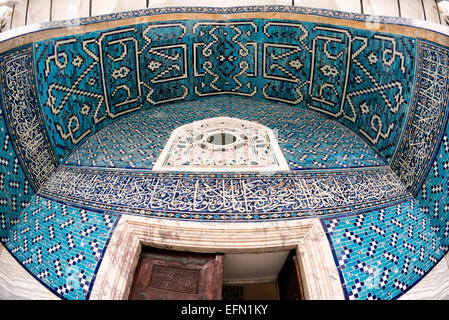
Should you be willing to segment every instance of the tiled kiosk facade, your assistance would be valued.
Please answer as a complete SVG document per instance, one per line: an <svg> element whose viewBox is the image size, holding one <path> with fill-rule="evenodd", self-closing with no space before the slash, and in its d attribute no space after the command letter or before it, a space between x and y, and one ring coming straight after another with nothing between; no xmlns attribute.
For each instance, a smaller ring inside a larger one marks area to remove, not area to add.
<svg viewBox="0 0 449 320"><path fill-rule="evenodd" d="M230 8L161 8L41 25L39 30L15 29L1 35L0 50L1 115L0 120L0 234L2 245L40 284L61 299L125 298L140 247L143 243L189 251L262 252L297 247L302 259L306 294L308 298L398 299L424 278L449 250L449 146L447 122L449 91L449 30L445 27L406 19L369 16L300 7L269 6ZM151 171L171 132L183 124L220 115L258 122L274 130L290 171L265 173L172 173ZM319 278L318 284L308 279Z"/></svg>

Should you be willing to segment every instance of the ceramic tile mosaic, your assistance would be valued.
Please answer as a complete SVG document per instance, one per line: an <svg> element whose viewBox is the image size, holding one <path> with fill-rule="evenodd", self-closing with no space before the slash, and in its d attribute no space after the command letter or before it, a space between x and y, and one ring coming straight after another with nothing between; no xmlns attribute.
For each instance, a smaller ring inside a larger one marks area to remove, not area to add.
<svg viewBox="0 0 449 320"><path fill-rule="evenodd" d="M416 39L403 36L304 22L255 19L250 21L174 21L161 24L142 24L39 42L34 45L37 76L37 89L48 132L59 161L61 161L90 134L103 127L113 119L153 105L214 95L231 94L281 101L316 110L340 121L362 135L370 144L376 147L387 161L391 160L403 125L410 100L414 73L414 56Z"/></svg>
<svg viewBox="0 0 449 320"><path fill-rule="evenodd" d="M336 264L341 277L345 294L348 299L396 299L407 291L429 271L438 262L445 252L440 246L439 237L431 228L429 220L425 214L419 210L419 204L412 199L397 205L358 214L351 214L334 217L322 218L322 223L330 242Z"/></svg>
<svg viewBox="0 0 449 320"><path fill-rule="evenodd" d="M443 245L448 251L449 247L449 176L447 173L449 169L449 144L448 129L446 129L446 133L443 137L441 145L428 175L422 187L416 196L416 199L419 203L422 212L426 214L430 220L431 224L431 228L440 238L441 245Z"/></svg>
<svg viewBox="0 0 449 320"><path fill-rule="evenodd" d="M65 164L84 166L151 169L168 140L173 130L180 126L198 120L220 116L224 116L252 121L259 123L273 130L280 148L291 170L327 168L341 168L375 166L381 166L386 164L362 139L340 124L321 115L281 103L259 100L252 98L223 96L191 101L173 103L145 111L117 121L95 134L90 138L68 157Z"/></svg>
<svg viewBox="0 0 449 320"><path fill-rule="evenodd" d="M419 40L417 54L418 58L417 67L418 68L413 99L407 122L404 128L404 133L399 145L397 153L391 166L412 193L416 193L419 189L429 170L442 138L447 121L449 100L449 49L444 47Z"/></svg>
<svg viewBox="0 0 449 320"><path fill-rule="evenodd" d="M80 209L43 198L39 196L35 196L28 207L23 211L20 217L20 222L10 229L7 237L3 239L3 243L21 264L50 290L62 299L88 299L91 291L95 276L109 239L118 220L118 216Z"/></svg>
<svg viewBox="0 0 449 320"><path fill-rule="evenodd" d="M408 290L432 268L448 249L447 158L448 48L410 36L345 27L345 18L364 22L365 16L317 9L271 6L232 8L166 8L82 19L76 23L86 24L163 13L193 13L187 19L138 24L39 41L0 54L1 105L0 134L0 239L25 268L55 294L65 299L88 299L104 251L121 213L157 218L210 221L262 221L319 217L328 236L347 299L396 299ZM257 122L272 129L277 135L280 148L291 170L288 174L191 174L150 172L173 129L193 121L219 116L225 116ZM212 14L256 11L297 12L342 19L342 26L314 22L264 19L196 20L195 12ZM405 26L408 21L378 16L368 21ZM449 33L439 27L433 27L435 38ZM419 24L414 35L427 33ZM57 28L64 23L41 27Z"/></svg>

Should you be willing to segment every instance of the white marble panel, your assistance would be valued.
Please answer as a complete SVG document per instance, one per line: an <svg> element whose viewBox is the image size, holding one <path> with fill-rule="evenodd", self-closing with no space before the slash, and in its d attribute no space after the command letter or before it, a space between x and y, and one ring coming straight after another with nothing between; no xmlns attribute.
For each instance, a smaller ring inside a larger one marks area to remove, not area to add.
<svg viewBox="0 0 449 320"><path fill-rule="evenodd" d="M60 300L57 296L52 293L32 276L16 261L2 244L0 244L0 300Z"/></svg>
<svg viewBox="0 0 449 320"><path fill-rule="evenodd" d="M300 6L316 8L321 8L341 11L350 12L361 13L361 9L360 0L323 0L319 1L313 0L294 0L295 6Z"/></svg>
<svg viewBox="0 0 449 320"><path fill-rule="evenodd" d="M449 25L449 1L447 0L442 1L438 2L438 8L440 16L441 22L444 25Z"/></svg>
<svg viewBox="0 0 449 320"><path fill-rule="evenodd" d="M0 28L0 32L2 32L10 29L11 24L12 14L13 11L12 6L8 6L3 4L2 3L0 0L0 21L1 25Z"/></svg>
<svg viewBox="0 0 449 320"><path fill-rule="evenodd" d="M364 14L368 14L386 16L399 16L399 11L398 4L396 0L363 0L363 6Z"/></svg>
<svg viewBox="0 0 449 320"><path fill-rule="evenodd" d="M436 5L436 1L434 0L423 0L424 7L426 20L431 22L440 23L440 20L438 12ZM444 24L444 23L442 20L441 22Z"/></svg>
<svg viewBox="0 0 449 320"><path fill-rule="evenodd" d="M158 219L150 219L142 217L123 215L117 225L108 246L97 274L90 299L94 300L103 299L127 299L142 245L173 250L197 252L222 252L226 254L279 252L296 248L297 255L302 277L306 299L315 300L322 299L331 300L344 298L338 274L329 244L319 219L304 219L288 221L273 221L265 223L198 223L194 222Z"/></svg>
<svg viewBox="0 0 449 320"><path fill-rule="evenodd" d="M449 254L447 254L425 277L406 293L399 300L449 300Z"/></svg>
<svg viewBox="0 0 449 320"><path fill-rule="evenodd" d="M30 0L29 3L28 11L27 24L46 22L50 21L50 16L51 0Z"/></svg>
<svg viewBox="0 0 449 320"><path fill-rule="evenodd" d="M400 5L401 15L402 17L418 19L425 20L424 15L423 7L421 1L422 0L399 0Z"/></svg>
<svg viewBox="0 0 449 320"><path fill-rule="evenodd" d="M120 12L143 9L146 8L146 0L92 0L92 13L91 11L92 16L101 15Z"/></svg>
<svg viewBox="0 0 449 320"><path fill-rule="evenodd" d="M80 18L89 16L89 10L90 0L72 0L68 1L64 0L53 0L52 9L52 21L64 20L69 19Z"/></svg>
<svg viewBox="0 0 449 320"><path fill-rule="evenodd" d="M27 6L27 1L29 0L23 0L15 3L14 8L12 19L12 27L10 28L16 28L25 25L25 21Z"/></svg>

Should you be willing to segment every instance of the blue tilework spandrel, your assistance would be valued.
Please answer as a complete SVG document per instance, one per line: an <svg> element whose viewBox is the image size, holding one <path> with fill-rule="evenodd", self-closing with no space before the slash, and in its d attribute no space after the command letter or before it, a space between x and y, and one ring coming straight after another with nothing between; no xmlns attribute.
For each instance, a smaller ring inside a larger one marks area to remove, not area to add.
<svg viewBox="0 0 449 320"><path fill-rule="evenodd" d="M441 244L447 252L449 248L449 163L449 140L448 135L449 129L447 129L442 141L440 148L432 165L428 175L416 197L420 207L421 211L425 213L429 219L431 224L430 228L440 237Z"/></svg>
<svg viewBox="0 0 449 320"><path fill-rule="evenodd" d="M83 300L89 298L94 280L109 239L118 220L117 216L80 209L43 198L39 196L35 196L28 207L20 214L20 222L9 230L9 236L3 239L3 243L21 264L36 278L60 298L75 300Z"/></svg>
<svg viewBox="0 0 449 320"><path fill-rule="evenodd" d="M401 296L426 274L439 260L445 253L444 249L440 247L440 238L430 227L430 223L426 215L420 211L418 203L413 199L396 205L360 214L352 214L336 217L321 218L322 223L329 240L336 264L341 278L344 291L347 299L355 300L374 299L395 299Z"/></svg>
<svg viewBox="0 0 449 320"><path fill-rule="evenodd" d="M2 107L6 128L11 139L10 143L14 148L17 155L17 159L23 168L29 182L34 191L38 190L40 186L48 177L57 166L56 158L48 138L43 121L35 87L35 78L33 52L33 48L31 44L18 48L0 56L0 89L2 97Z"/></svg>

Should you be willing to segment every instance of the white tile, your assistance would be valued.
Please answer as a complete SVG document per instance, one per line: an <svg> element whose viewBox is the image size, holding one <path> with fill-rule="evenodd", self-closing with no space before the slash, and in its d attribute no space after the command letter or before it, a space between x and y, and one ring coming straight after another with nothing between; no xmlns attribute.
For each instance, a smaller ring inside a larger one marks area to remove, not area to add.
<svg viewBox="0 0 449 320"><path fill-rule="evenodd" d="M88 17L89 15L89 8L90 0L69 0L71 1L63 0L53 0L52 9L52 21L71 19L77 18Z"/></svg>
<svg viewBox="0 0 449 320"><path fill-rule="evenodd" d="M28 11L27 24L46 22L50 21L50 8L51 0L30 0L29 3Z"/></svg>
<svg viewBox="0 0 449 320"><path fill-rule="evenodd" d="M424 8L425 10L426 20L431 22L440 23L440 19L439 18L437 9L436 5L435 0L423 0Z"/></svg>
<svg viewBox="0 0 449 320"><path fill-rule="evenodd" d="M12 19L12 28L20 27L24 25L25 25L25 21L27 5L27 0L23 0L23 1L15 3Z"/></svg>
<svg viewBox="0 0 449 320"><path fill-rule="evenodd" d="M319 1L313 0L295 0L295 6L300 6L316 8L321 8L341 11L350 12L361 13L361 9L360 0L323 0Z"/></svg>
<svg viewBox="0 0 449 320"><path fill-rule="evenodd" d="M365 14L379 15L384 16L399 16L399 12L397 0L363 0L363 9Z"/></svg>
<svg viewBox="0 0 449 320"><path fill-rule="evenodd" d="M424 14L423 7L421 1L422 0L400 0L400 5L401 15L402 17L420 19L424 20Z"/></svg>
<svg viewBox="0 0 449 320"><path fill-rule="evenodd" d="M149 0L149 8L161 7L182 6L196 6L219 7L244 6L263 5L292 5L292 0L242 0L238 1L228 0L217 1L205 0Z"/></svg>
<svg viewBox="0 0 449 320"><path fill-rule="evenodd" d="M146 8L146 0L92 0L92 16L107 14L128 11L142 9Z"/></svg>

